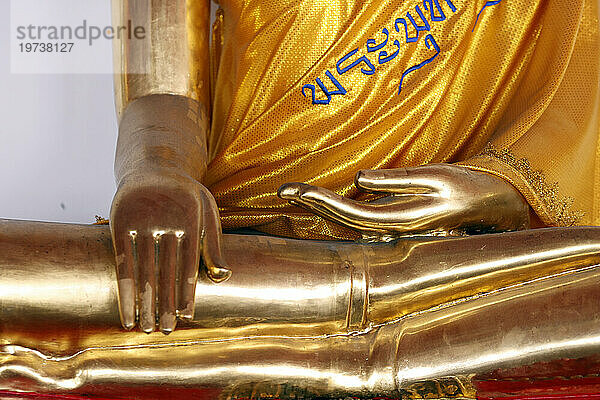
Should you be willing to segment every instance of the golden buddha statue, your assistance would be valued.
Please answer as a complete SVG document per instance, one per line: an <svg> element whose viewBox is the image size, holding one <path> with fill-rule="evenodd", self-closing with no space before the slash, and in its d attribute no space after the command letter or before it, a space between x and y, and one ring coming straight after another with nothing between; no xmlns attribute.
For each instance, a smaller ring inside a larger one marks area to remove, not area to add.
<svg viewBox="0 0 600 400"><path fill-rule="evenodd" d="M115 168L119 188L113 204L112 227L118 261L123 325L131 329L135 324L135 292L140 300L139 320L144 331L154 331L155 298L159 299L160 330L168 333L175 328L176 314L190 319L200 253L214 282L226 279L229 272L219 257L219 212L224 229L251 228L270 234L307 239L357 239L356 229L368 237L469 232L498 232L529 227L528 207L535 226L597 225L594 195L596 145L598 134L598 57L597 19L599 5L592 1L511 4L491 1L356 2L351 5L320 1L221 1L209 46L209 5L202 1L155 3L150 8L128 1L116 2L117 22L150 23L151 47L146 49L144 42L124 41L118 49L117 102L121 120ZM175 291L175 260L179 234L184 268ZM132 233L142 272L135 284ZM156 241L159 256L160 285L153 270ZM304 211L277 198L278 189L281 197L310 210ZM170 291L157 296L157 285ZM358 190L379 193L376 199ZM147 70L145 76L127 72Z"/></svg>
<svg viewBox="0 0 600 400"><path fill-rule="evenodd" d="M600 342L597 335L600 228L574 226L599 224L596 195L599 84L598 2L594 0L502 1L441 0L374 2L221 0L210 42L208 0L114 0L115 20L149 25L151 47L127 39L115 44L119 134L115 166L118 189L111 209L110 228L0 222L0 306L0 390L113 395L144 393L144 388L200 392L212 398L289 398L327 396L402 396L410 398L475 398L474 378L495 370L596 355ZM221 226L229 231L248 228L271 235L221 234Z"/></svg>

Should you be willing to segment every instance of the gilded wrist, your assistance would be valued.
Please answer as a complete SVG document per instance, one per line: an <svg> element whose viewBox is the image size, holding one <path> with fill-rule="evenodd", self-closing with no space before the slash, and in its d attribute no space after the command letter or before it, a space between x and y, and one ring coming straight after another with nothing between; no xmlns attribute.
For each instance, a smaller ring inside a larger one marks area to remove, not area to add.
<svg viewBox="0 0 600 400"><path fill-rule="evenodd" d="M200 181L203 177L206 170L207 153L206 148L206 131L209 126L203 106L196 101L182 96L170 95L150 95L136 100L129 105L125 111L120 122L116 156L115 161L115 175L118 183L125 176L134 172L139 172L151 168L167 168L179 170Z"/></svg>

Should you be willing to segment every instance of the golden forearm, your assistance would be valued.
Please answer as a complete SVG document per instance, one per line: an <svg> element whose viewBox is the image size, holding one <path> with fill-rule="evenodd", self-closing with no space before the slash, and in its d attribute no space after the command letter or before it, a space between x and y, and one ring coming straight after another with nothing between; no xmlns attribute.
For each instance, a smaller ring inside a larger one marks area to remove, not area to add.
<svg viewBox="0 0 600 400"><path fill-rule="evenodd" d="M173 94L187 97L199 101L208 113L209 101L209 0L112 0L114 26L125 26L131 21L132 26L144 28L144 39L127 39L115 40L114 54L115 64L115 85L117 110L120 116L132 100L153 94Z"/></svg>
<svg viewBox="0 0 600 400"><path fill-rule="evenodd" d="M186 174L200 182L206 170L207 161L206 136L208 122L201 103L183 96L152 94L132 101L125 111L120 121L117 148L115 159L115 177L119 185L126 176L131 174L136 175L143 174L156 169L165 170L170 169L180 174Z"/></svg>
<svg viewBox="0 0 600 400"><path fill-rule="evenodd" d="M200 257L214 282L227 278L228 271L223 265L220 255L220 227L217 207L209 191L201 184L206 170L210 104L208 41L209 15L209 0L119 0L114 3L116 25L133 25L134 37L121 40L116 46L117 77L117 104L120 119L115 165L115 174L118 186L111 208L111 233L114 244L119 293L119 307L122 325L129 330L138 323L145 332L154 331L157 316L160 330L167 333L175 329L177 314L185 319L193 310L195 284ZM135 36L135 30L145 26L146 39ZM178 259L182 260L180 270L176 265Z"/></svg>

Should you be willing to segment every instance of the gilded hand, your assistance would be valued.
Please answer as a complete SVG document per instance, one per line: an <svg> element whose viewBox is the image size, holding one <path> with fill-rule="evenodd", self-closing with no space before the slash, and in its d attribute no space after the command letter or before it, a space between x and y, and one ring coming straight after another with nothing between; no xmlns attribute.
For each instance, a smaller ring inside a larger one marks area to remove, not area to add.
<svg viewBox="0 0 600 400"><path fill-rule="evenodd" d="M216 282L226 280L230 273L222 259L220 246L221 230L218 212L213 196L202 184L176 170L160 169L124 176L112 203L111 216L111 228L115 245L121 316L124 327L130 329L134 327L137 308L141 330L149 333L154 330L157 315L162 333L168 333L175 329L177 315L183 318L193 318L194 296L200 258L204 261L209 278ZM137 260L137 273L135 267Z"/></svg>
<svg viewBox="0 0 600 400"><path fill-rule="evenodd" d="M308 209L326 218L360 231L367 237L398 236L417 234L445 234L495 232L524 229L529 226L529 208L526 202L513 186L498 177L451 164L433 164L420 167L385 170L367 170L358 172L354 183L360 190L387 195L366 203L345 198L325 189L301 183L289 183L282 186L278 193L281 198Z"/></svg>

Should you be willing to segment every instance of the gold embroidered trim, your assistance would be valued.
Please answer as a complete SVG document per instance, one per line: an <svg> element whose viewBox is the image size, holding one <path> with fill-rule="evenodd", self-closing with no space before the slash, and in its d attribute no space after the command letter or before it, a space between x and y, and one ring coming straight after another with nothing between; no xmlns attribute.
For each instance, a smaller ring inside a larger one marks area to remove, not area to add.
<svg viewBox="0 0 600 400"><path fill-rule="evenodd" d="M571 209L574 202L573 198L569 197L562 197L559 192L559 186L558 182L548 183L545 174L540 170L534 170L531 166L530 162L525 158L518 158L508 149L498 149L489 143L480 155L489 156L499 160L510 166L522 175L540 198L546 207L550 215L556 222L560 226L572 226L577 224L583 217L586 213L579 211L575 211Z"/></svg>

